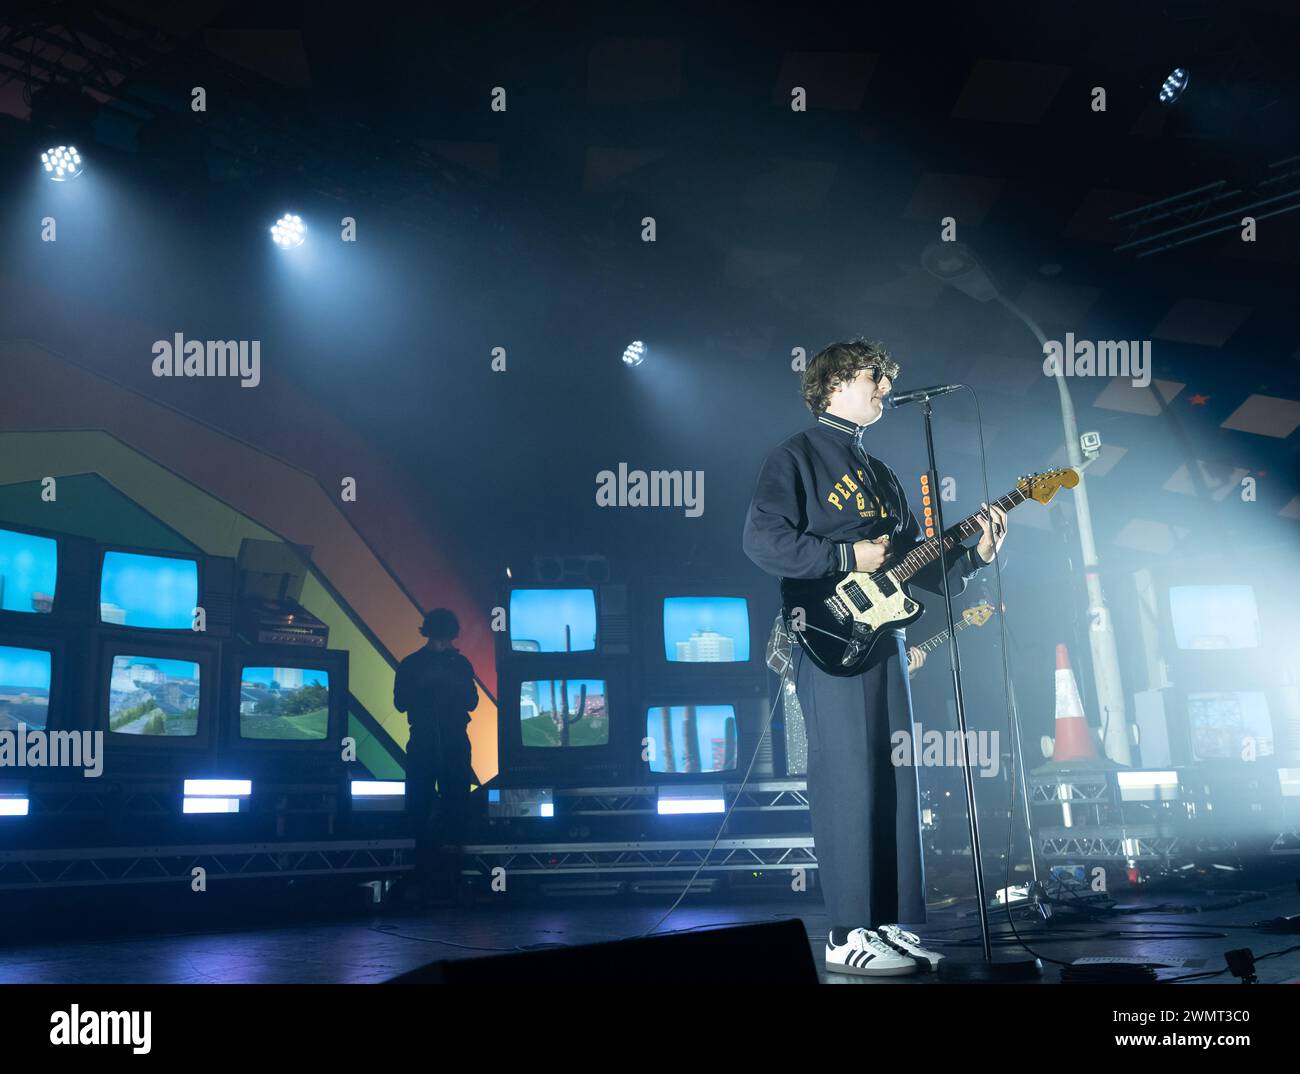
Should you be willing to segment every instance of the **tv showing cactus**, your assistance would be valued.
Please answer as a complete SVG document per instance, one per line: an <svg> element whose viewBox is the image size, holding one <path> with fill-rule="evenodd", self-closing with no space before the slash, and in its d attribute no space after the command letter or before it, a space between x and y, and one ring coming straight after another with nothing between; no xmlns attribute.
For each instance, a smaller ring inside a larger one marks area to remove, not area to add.
<svg viewBox="0 0 1300 1074"><path fill-rule="evenodd" d="M654 773L673 774L713 773L734 770L737 765L737 726L734 706L723 704L654 706L647 709L645 738L649 768Z"/></svg>
<svg viewBox="0 0 1300 1074"><path fill-rule="evenodd" d="M521 589L514 589L510 594L509 623L512 650L518 652L589 652L595 650L597 639L597 623L595 590L591 588L557 589Z"/></svg>
<svg viewBox="0 0 1300 1074"><path fill-rule="evenodd" d="M748 603L744 597L706 596L671 596L663 600L663 633L666 660L670 662L701 663L720 663L747 662L750 657L750 633Z"/></svg>
<svg viewBox="0 0 1300 1074"><path fill-rule="evenodd" d="M523 745L527 747L578 747L607 745L609 741L609 719L605 680L581 679L561 680L531 680L520 683L520 726Z"/></svg>

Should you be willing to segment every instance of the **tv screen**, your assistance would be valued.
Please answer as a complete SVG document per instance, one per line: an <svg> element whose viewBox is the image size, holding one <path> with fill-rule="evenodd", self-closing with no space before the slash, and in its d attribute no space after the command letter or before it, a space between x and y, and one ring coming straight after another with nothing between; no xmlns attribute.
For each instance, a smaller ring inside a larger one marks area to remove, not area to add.
<svg viewBox="0 0 1300 1074"><path fill-rule="evenodd" d="M609 741L609 720L605 680L569 680L525 680L520 687L520 714L522 741L525 747L573 747L606 745Z"/></svg>
<svg viewBox="0 0 1300 1074"><path fill-rule="evenodd" d="M102 623L149 629L192 629L194 612L199 602L198 564L196 560L110 551L104 554L101 577L100 618Z"/></svg>
<svg viewBox="0 0 1300 1074"><path fill-rule="evenodd" d="M699 662L703 663L746 662L750 657L749 617L747 599L738 597L665 597L663 604L663 618L665 657L669 662Z"/></svg>
<svg viewBox="0 0 1300 1074"><path fill-rule="evenodd" d="M594 588L574 589L516 589L511 592L509 613L512 650L523 652L589 652L596 648L597 622Z"/></svg>
<svg viewBox="0 0 1300 1074"><path fill-rule="evenodd" d="M737 730L734 706L722 704L649 707L647 711L646 736L648 740L649 765L651 772L677 774L709 773L733 770L737 764Z"/></svg>
<svg viewBox="0 0 1300 1074"><path fill-rule="evenodd" d="M16 730L20 722L33 729L46 729L48 720L51 680L51 652L44 650L0 645L0 730Z"/></svg>
<svg viewBox="0 0 1300 1074"><path fill-rule="evenodd" d="M54 539L0 528L0 610L47 614L52 612L57 581L58 544Z"/></svg>
<svg viewBox="0 0 1300 1074"><path fill-rule="evenodd" d="M242 738L289 741L324 740L328 732L329 710L329 673L323 670L295 667L246 666L241 671L239 689L240 734Z"/></svg>
<svg viewBox="0 0 1300 1074"><path fill-rule="evenodd" d="M113 733L144 736L187 737L196 735L200 703L200 666L197 662L148 656L115 655L112 662L109 695L109 730Z"/></svg>
<svg viewBox="0 0 1300 1074"><path fill-rule="evenodd" d="M1253 587L1248 585L1172 586L1168 592L1176 646L1185 650L1225 650L1255 648L1261 643L1257 608Z"/></svg>
<svg viewBox="0 0 1300 1074"><path fill-rule="evenodd" d="M1272 755L1274 751L1273 730L1265 693L1257 691L1197 692L1187 694L1192 753L1196 760L1241 760Z"/></svg>

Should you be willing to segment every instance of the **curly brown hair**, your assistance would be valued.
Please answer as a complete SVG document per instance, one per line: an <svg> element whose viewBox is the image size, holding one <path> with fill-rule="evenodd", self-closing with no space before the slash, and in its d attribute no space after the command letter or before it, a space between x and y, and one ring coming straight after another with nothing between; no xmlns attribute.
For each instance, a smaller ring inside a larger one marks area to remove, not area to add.
<svg viewBox="0 0 1300 1074"><path fill-rule="evenodd" d="M899 368L882 343L858 338L848 341L832 343L821 350L808 364L801 377L801 393L807 407L815 417L826 411L832 392L842 384L850 382L863 369L873 369L873 378L888 377L891 381L897 378Z"/></svg>

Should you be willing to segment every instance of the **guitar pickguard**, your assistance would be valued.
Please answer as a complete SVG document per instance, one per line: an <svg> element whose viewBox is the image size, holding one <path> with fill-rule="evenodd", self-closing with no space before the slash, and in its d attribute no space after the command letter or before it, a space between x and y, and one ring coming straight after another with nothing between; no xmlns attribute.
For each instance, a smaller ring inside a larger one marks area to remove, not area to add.
<svg viewBox="0 0 1300 1074"><path fill-rule="evenodd" d="M836 586L833 594L827 598L828 607L835 600L848 611L853 621L867 626L873 633L888 626L905 624L915 618L919 606L906 595L889 571L875 576L863 572L850 572Z"/></svg>

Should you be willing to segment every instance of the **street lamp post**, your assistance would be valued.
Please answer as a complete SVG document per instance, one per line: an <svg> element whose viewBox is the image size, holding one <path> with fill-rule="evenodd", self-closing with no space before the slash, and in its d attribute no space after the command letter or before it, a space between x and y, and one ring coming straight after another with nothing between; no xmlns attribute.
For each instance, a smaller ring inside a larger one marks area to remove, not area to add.
<svg viewBox="0 0 1300 1074"><path fill-rule="evenodd" d="M1089 633L1095 688L1102 721L1104 751L1111 760L1121 765L1131 765L1130 736L1113 623L1102 590L1078 428L1073 403L1061 362L1056 362L1054 371L1060 402L1068 462L1081 476L1073 491L1089 606ZM922 260L927 272L979 301L996 300L1030 329L1044 350L1048 341L1040 326L1030 316L999 292L973 252L959 243L937 243L926 248Z"/></svg>

